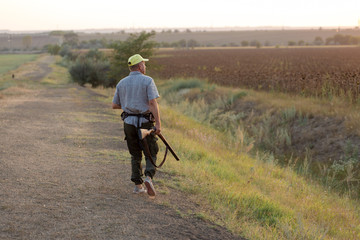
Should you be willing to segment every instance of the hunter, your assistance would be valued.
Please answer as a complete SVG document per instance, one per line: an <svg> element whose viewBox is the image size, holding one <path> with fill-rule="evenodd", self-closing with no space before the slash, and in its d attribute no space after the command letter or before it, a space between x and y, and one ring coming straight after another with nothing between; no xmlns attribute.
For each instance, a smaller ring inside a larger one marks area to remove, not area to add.
<svg viewBox="0 0 360 240"><path fill-rule="evenodd" d="M157 88L153 79L146 75L146 67L145 63L149 59L144 59L141 55L135 54L128 59L128 65L130 72L128 76L124 78L117 84L115 93L113 98L112 105L112 109L123 109L122 118L124 121L124 127L125 137L131 157L131 181L135 183L135 187L132 193L148 193L151 197L156 195L152 180L156 171L156 167L145 154L146 167L143 176L142 161L142 147L138 135L139 128L145 129L149 129L155 126L155 133L158 134L161 132L161 124L159 108L157 100L160 97ZM155 135L151 134L146 137L150 152L153 161L156 161L159 149ZM144 188L143 183L145 183L146 189ZM142 179L145 174L145 180Z"/></svg>

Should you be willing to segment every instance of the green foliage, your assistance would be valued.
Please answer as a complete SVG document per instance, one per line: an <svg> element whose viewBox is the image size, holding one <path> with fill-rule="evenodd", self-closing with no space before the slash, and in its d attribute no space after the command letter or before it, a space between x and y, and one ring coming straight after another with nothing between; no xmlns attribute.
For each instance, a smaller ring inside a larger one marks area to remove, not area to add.
<svg viewBox="0 0 360 240"><path fill-rule="evenodd" d="M249 45L252 46L256 46L254 47L260 48L261 47L261 43L260 42L256 40L251 40L253 41L250 41Z"/></svg>
<svg viewBox="0 0 360 240"><path fill-rule="evenodd" d="M299 40L298 43L299 46L304 46L305 45L305 41L303 40Z"/></svg>
<svg viewBox="0 0 360 240"><path fill-rule="evenodd" d="M315 36L314 44L317 45L323 45L324 43L323 39L319 36L317 36L316 38Z"/></svg>
<svg viewBox="0 0 360 240"><path fill-rule="evenodd" d="M296 46L296 42L294 41L288 41L288 46Z"/></svg>
<svg viewBox="0 0 360 240"><path fill-rule="evenodd" d="M359 37L348 35L337 34L332 37L326 38L325 43L327 45L335 44L336 45L356 45L360 43L360 37Z"/></svg>
<svg viewBox="0 0 360 240"><path fill-rule="evenodd" d="M49 34L49 36L63 36L66 32L65 31L57 30L55 31L51 31Z"/></svg>
<svg viewBox="0 0 360 240"><path fill-rule="evenodd" d="M79 41L79 38L77 34L73 32L68 32L63 35L64 37L64 44L67 44L73 47L76 47Z"/></svg>
<svg viewBox="0 0 360 240"><path fill-rule="evenodd" d="M96 61L95 59L87 58L80 58L70 67L69 72L73 81L79 84L79 85L83 86L87 83L91 84L92 87L98 87L96 86L107 84L108 79L107 76L107 72L109 69L110 64L108 62L104 61Z"/></svg>
<svg viewBox="0 0 360 240"><path fill-rule="evenodd" d="M55 44L53 45L48 45L47 48L47 52L52 55L58 55L61 48L59 45Z"/></svg>
<svg viewBox="0 0 360 240"><path fill-rule="evenodd" d="M90 51L86 53L85 57L88 58L94 59L96 61L105 60L105 55L97 49L91 49Z"/></svg>
<svg viewBox="0 0 360 240"><path fill-rule="evenodd" d="M112 48L114 49L114 53L113 57L111 61L111 66L110 75L107 87L115 87L119 80L128 75L129 71L127 63L129 57L135 54L139 54L145 58L148 58L152 56L154 52L154 48L156 44L154 41L149 41L149 39L155 35L155 32L145 33L147 32L142 32L138 34L131 34L129 38L125 41L119 41L112 44ZM148 64L151 65L151 63Z"/></svg>

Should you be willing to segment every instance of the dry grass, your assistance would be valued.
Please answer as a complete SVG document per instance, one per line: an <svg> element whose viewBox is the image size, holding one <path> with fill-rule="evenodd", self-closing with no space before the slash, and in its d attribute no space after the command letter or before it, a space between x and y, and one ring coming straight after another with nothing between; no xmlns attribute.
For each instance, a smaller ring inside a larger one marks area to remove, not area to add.
<svg viewBox="0 0 360 240"><path fill-rule="evenodd" d="M357 203L329 192L322 187L299 176L290 168L282 168L276 165L276 160L272 156L259 154L257 158L252 158L243 153L241 154L231 149L223 134L203 126L177 113L162 104L162 111L164 126L164 132L180 156L181 162L169 161L165 169L170 169L180 175L185 175L183 182L179 187L184 190L198 195L200 201L205 201L212 206L216 213L206 212L210 219L224 224L235 232L242 234L251 239L357 239L360 235L360 230Z"/></svg>
<svg viewBox="0 0 360 240"><path fill-rule="evenodd" d="M349 131L353 132L354 131L360 136L360 105L356 104L352 105L343 99L334 97L334 98L330 100L326 99L309 98L294 95L290 95L282 93L274 93L254 91L246 89L246 92L250 93L245 98L250 101L253 101L259 104L259 106L268 109L277 108L284 109L288 109L294 107L300 112L304 114L318 116L316 115L325 116L339 118L344 118L347 127Z"/></svg>

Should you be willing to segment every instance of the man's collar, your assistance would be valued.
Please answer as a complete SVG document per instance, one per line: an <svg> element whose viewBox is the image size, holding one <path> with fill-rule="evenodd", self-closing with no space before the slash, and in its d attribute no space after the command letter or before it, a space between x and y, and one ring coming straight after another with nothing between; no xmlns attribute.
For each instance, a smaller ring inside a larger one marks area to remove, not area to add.
<svg viewBox="0 0 360 240"><path fill-rule="evenodd" d="M131 71L129 75L135 75L142 74L140 71Z"/></svg>

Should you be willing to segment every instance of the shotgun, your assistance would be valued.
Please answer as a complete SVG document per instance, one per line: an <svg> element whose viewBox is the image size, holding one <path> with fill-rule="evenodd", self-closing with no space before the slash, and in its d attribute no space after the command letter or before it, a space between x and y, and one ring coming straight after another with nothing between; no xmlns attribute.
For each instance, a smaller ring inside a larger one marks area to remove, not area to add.
<svg viewBox="0 0 360 240"><path fill-rule="evenodd" d="M165 138L160 132L159 134L157 134L161 140L162 140L166 147L172 154L177 161L181 160L179 158L170 145ZM140 140L144 140L146 136L150 135L148 134L153 134L156 130L155 126L154 128L150 129L139 129L139 136Z"/></svg>

